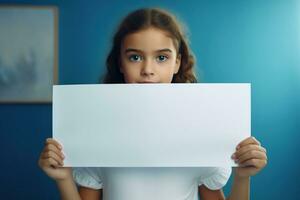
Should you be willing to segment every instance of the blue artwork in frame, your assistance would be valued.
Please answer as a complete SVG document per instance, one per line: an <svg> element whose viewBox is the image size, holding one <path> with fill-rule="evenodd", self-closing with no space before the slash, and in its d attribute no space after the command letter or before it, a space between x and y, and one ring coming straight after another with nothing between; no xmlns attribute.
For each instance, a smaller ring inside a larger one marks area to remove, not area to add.
<svg viewBox="0 0 300 200"><path fill-rule="evenodd" d="M0 6L0 103L51 103L52 99L52 88L53 84L57 84L58 74L57 59L57 38L58 12L56 7L48 6L14 6Z"/></svg>

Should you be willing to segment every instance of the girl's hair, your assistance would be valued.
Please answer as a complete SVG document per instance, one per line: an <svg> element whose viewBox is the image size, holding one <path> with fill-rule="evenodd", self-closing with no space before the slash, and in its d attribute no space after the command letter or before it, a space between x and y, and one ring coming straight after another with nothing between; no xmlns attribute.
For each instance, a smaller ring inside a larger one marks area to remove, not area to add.
<svg viewBox="0 0 300 200"><path fill-rule="evenodd" d="M117 31L114 36L113 41L113 45L111 50L106 60L107 73L104 78L104 83L125 83L123 75L120 70L121 45L125 37L129 34L134 33L147 28L152 27L168 32L171 36L176 49L177 49L177 55L181 54L181 64L178 73L173 76L172 83L196 83L197 81L194 69L195 60L189 47L183 31L181 27L177 21L175 17L166 11L160 9L154 8L147 8L143 9L139 9L129 14L121 23Z"/></svg>

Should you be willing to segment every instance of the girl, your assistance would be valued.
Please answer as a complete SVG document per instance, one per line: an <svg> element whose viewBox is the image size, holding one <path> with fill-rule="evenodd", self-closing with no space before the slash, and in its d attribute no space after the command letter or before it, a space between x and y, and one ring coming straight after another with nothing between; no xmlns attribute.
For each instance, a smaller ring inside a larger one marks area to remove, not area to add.
<svg viewBox="0 0 300 200"><path fill-rule="evenodd" d="M181 168L74 168L74 169L62 167L64 158L61 145L55 140L48 138L39 160L39 165L48 176L55 180L60 191L62 199L87 199L91 200L102 199L102 190L104 200L123 200L152 199L167 200L171 199L182 200L194 200L200 198L206 200L216 200L225 199L222 189L231 175L231 168L221 167ZM165 11L158 9L141 9L131 13L124 19L114 37L112 49L107 58L107 73L104 80L105 83L192 83L197 82L194 72L194 60L183 32L173 16ZM235 153L231 156L239 165L234 171L233 187L230 194L226 199L235 200L244 200L249 199L250 176L257 174L267 163L266 151L253 136L242 141L238 144ZM78 191L75 182L79 187Z"/></svg>

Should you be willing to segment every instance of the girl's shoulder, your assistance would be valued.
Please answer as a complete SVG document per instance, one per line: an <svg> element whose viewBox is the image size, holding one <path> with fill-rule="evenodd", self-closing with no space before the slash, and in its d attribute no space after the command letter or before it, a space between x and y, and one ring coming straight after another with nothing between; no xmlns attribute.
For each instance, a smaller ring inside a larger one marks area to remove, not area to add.
<svg viewBox="0 0 300 200"><path fill-rule="evenodd" d="M102 172L101 168L97 167L75 167L72 169L73 177L73 178L77 185L86 187L94 189L101 189L102 187Z"/></svg>
<svg viewBox="0 0 300 200"><path fill-rule="evenodd" d="M204 167L200 169L203 170L201 173L198 184L199 186L203 184L207 187L212 190L217 190L223 188L226 184L230 177L232 170L230 166L226 167Z"/></svg>

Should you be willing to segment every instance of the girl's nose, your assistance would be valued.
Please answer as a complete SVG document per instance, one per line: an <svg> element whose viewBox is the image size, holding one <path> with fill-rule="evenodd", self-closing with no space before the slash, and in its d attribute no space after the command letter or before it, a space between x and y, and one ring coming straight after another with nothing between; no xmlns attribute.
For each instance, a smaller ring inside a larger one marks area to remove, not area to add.
<svg viewBox="0 0 300 200"><path fill-rule="evenodd" d="M145 60L145 62L143 64L141 72L141 75L145 76L154 75L154 62L153 64L151 60Z"/></svg>

